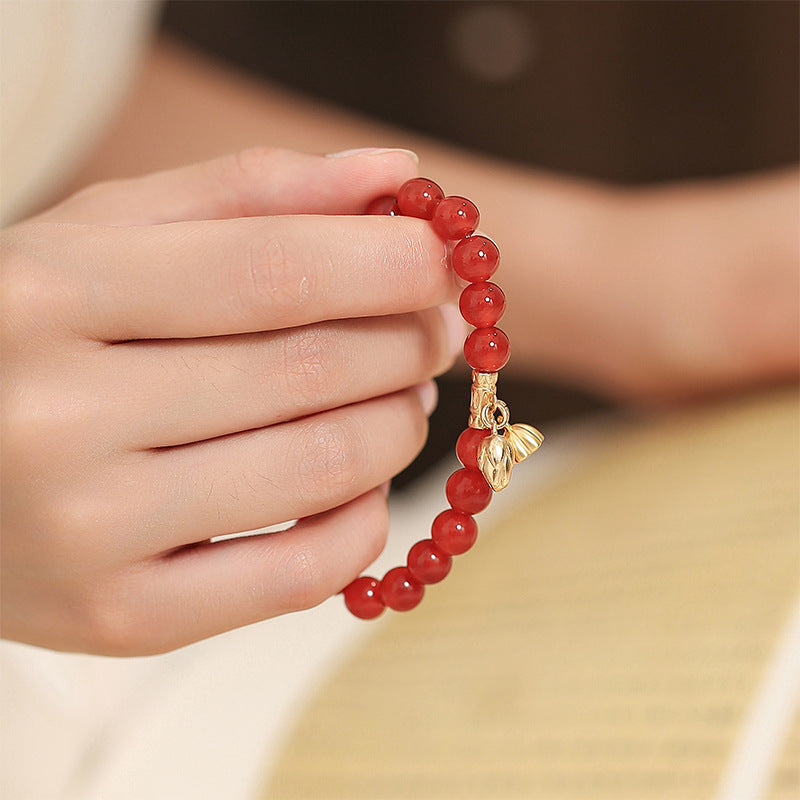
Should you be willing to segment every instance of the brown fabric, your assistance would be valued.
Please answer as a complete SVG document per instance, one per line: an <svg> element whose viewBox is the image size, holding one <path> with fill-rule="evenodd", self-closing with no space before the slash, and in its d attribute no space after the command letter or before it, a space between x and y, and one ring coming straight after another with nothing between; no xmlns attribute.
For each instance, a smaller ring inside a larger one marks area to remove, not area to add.
<svg viewBox="0 0 800 800"><path fill-rule="evenodd" d="M297 2L191 2L175 0L166 6L164 25L168 31L263 76L387 120L484 151L546 168L628 182L721 174L798 160L798 3L730 0L705 2L565 2L561 0L528 2ZM492 77L492 65L506 60L508 71ZM507 56L511 47L520 53L516 68Z"/></svg>
<svg viewBox="0 0 800 800"><path fill-rule="evenodd" d="M561 484L514 513L457 560L450 578L429 590L422 606L407 615L396 614L338 671L302 713L262 796L274 800L294 798L423 798L449 800L524 798L528 800L711 797L756 687L798 592L800 431L797 393L785 393L684 412L655 424L619 427ZM775 775L770 798L796 797L800 766L797 729Z"/></svg>

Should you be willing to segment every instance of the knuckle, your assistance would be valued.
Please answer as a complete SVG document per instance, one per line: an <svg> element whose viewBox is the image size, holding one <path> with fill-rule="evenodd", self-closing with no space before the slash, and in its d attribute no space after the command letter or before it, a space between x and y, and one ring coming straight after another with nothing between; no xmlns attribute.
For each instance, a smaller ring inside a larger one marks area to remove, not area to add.
<svg viewBox="0 0 800 800"><path fill-rule="evenodd" d="M108 656L126 657L144 655L146 651L146 640L127 609L123 609L113 603L96 603L88 614L86 632L91 652Z"/></svg>
<svg viewBox="0 0 800 800"><path fill-rule="evenodd" d="M39 495L41 487L48 487L51 475L59 475L66 465L74 467L73 454L70 447L64 445L64 437L56 428L65 421L54 417L53 410L37 398L31 398L28 393L10 386L11 381L4 379L0 396L3 412L0 416L0 440L2 444L2 457L0 461L0 472L3 477L3 486L14 486L25 492L28 497L32 491ZM48 510L59 498L44 491L44 495L31 509L37 518L46 518ZM61 521L54 517L51 522L60 528ZM36 476L35 482L29 476Z"/></svg>
<svg viewBox="0 0 800 800"><path fill-rule="evenodd" d="M372 510L369 519L365 521L363 532L365 536L366 551L364 559L360 566L362 570L375 561L385 548L388 539L390 523L388 504L382 496L374 505L374 510Z"/></svg>
<svg viewBox="0 0 800 800"><path fill-rule="evenodd" d="M414 308L424 305L425 289L428 283L428 272L425 268L428 260L423 238L423 232L416 226L403 231L395 273L399 282L399 291L407 303Z"/></svg>
<svg viewBox="0 0 800 800"><path fill-rule="evenodd" d="M317 552L311 545L302 545L293 549L286 555L284 564L281 565L281 573L287 577L287 584L286 603L293 610L301 610L313 607L324 601L328 595L325 586L326 567L321 561Z"/></svg>
<svg viewBox="0 0 800 800"><path fill-rule="evenodd" d="M408 440L412 450L412 454L411 458L416 457L423 448L427 439L429 430L429 420L421 406L419 400L416 396L406 395L407 402L405 406L408 430Z"/></svg>
<svg viewBox="0 0 800 800"><path fill-rule="evenodd" d="M30 459L35 460L41 452L41 445L46 443L41 441L39 419L23 396L22 392L4 376L0 398L3 412L0 418L0 437L3 447L3 459L6 466L13 464L20 466Z"/></svg>
<svg viewBox="0 0 800 800"><path fill-rule="evenodd" d="M48 281L44 267L45 253L40 253L37 245L40 235L37 230L41 226L33 224L26 227L25 233L20 229L9 231L0 238L0 262L4 265L0 274L0 303L3 309L2 320L3 342L9 344L19 339L28 340L33 330L42 328L43 324L52 314L52 308L56 294L53 289L52 282Z"/></svg>
<svg viewBox="0 0 800 800"><path fill-rule="evenodd" d="M106 495L85 487L62 486L60 490L39 498L36 520L42 533L42 543L46 542L52 553L61 553L61 557L89 567L108 557L106 551L98 549L98 535L105 530L119 529L119 518L114 509L113 501L109 502Z"/></svg>
<svg viewBox="0 0 800 800"><path fill-rule="evenodd" d="M106 458L113 448L113 444L106 438L98 424L98 410L91 396L80 392L65 392L62 382L48 377L23 375L15 366L2 371L2 384L0 388L0 404L4 412L0 416L0 439L4 456L0 461L10 470L12 464L18 475L38 474L40 483L46 474L72 475L76 459L92 464L99 463L98 459Z"/></svg>
<svg viewBox="0 0 800 800"><path fill-rule="evenodd" d="M241 217L248 216L248 197L252 196L254 187L262 186L268 178L278 150L264 146L258 146L241 150L225 157L207 162L212 177L218 184L224 196L229 198L224 207L226 214L231 217ZM230 187L234 187L233 193Z"/></svg>
<svg viewBox="0 0 800 800"><path fill-rule="evenodd" d="M301 456L299 470L301 492L307 495L307 499L319 501L320 496L339 498L352 494L352 489L366 472L367 462L366 447L359 429L353 421L345 418L334 420L317 421L309 425L302 431L300 445L297 451Z"/></svg>
<svg viewBox="0 0 800 800"><path fill-rule="evenodd" d="M444 243L429 229L430 225L418 224L420 220L408 220L409 225L403 226L395 256L395 265L392 273L397 281L396 292L409 309L427 308L443 300L446 271L446 252Z"/></svg>
<svg viewBox="0 0 800 800"><path fill-rule="evenodd" d="M87 201L93 201L97 199L103 199L126 182L122 179L110 179L103 181L99 181L83 187L70 196L69 202L89 200Z"/></svg>
<svg viewBox="0 0 800 800"><path fill-rule="evenodd" d="M115 575L113 579L84 592L77 604L78 624L84 640L84 649L88 652L109 656L124 657L147 655L159 652L153 634L153 627L148 621L143 602L137 602L132 595L137 582L129 575Z"/></svg>
<svg viewBox="0 0 800 800"><path fill-rule="evenodd" d="M244 256L242 267L232 276L233 294L238 300L243 312L248 319L254 316L262 320L265 312L273 314L272 325L289 319L308 302L312 289L312 273L304 268L290 247L286 238L277 231L264 231L251 237Z"/></svg>
<svg viewBox="0 0 800 800"><path fill-rule="evenodd" d="M341 347L335 339L318 326L309 326L289 331L284 341L284 367L283 376L286 383L285 390L304 407L313 406L330 395L334 376L341 361Z"/></svg>
<svg viewBox="0 0 800 800"><path fill-rule="evenodd" d="M454 359L450 354L441 313L438 309L434 308L415 313L414 318L416 338L415 343L415 349L422 376L427 377L437 374L449 367Z"/></svg>
<svg viewBox="0 0 800 800"><path fill-rule="evenodd" d="M68 547L71 542L91 541L93 532L102 525L102 521L105 516L105 509L103 503L95 493L87 492L68 492L51 506L50 513L54 523L53 528L59 531L59 537Z"/></svg>
<svg viewBox="0 0 800 800"><path fill-rule="evenodd" d="M234 169L245 182L262 179L269 171L282 151L268 146L255 146L235 152L232 157Z"/></svg>

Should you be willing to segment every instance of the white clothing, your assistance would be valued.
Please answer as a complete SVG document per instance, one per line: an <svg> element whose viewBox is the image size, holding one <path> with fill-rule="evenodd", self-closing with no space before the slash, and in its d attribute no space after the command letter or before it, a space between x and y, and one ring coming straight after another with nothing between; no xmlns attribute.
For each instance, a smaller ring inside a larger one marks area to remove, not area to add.
<svg viewBox="0 0 800 800"><path fill-rule="evenodd" d="M98 137L108 119L121 100L152 27L157 5L149 0L0 0L0 225L5 226L28 215L71 175Z"/></svg>

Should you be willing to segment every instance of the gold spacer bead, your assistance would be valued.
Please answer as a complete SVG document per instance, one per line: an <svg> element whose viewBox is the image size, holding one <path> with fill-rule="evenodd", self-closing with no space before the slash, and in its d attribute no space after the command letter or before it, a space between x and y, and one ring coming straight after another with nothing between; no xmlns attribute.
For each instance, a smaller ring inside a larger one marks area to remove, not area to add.
<svg viewBox="0 0 800 800"><path fill-rule="evenodd" d="M469 427L477 429L484 429L488 427L483 420L483 409L487 406L494 407L496 400L496 387L498 376L498 372L484 373L473 370L469 422Z"/></svg>

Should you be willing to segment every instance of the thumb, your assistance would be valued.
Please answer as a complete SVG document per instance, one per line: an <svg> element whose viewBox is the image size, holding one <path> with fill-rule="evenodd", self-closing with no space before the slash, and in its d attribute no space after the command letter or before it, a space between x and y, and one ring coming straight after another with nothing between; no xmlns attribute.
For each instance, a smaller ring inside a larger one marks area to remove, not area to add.
<svg viewBox="0 0 800 800"><path fill-rule="evenodd" d="M370 201L376 197L395 193L402 183L416 175L417 157L408 150L372 148L345 152L326 157L273 148L255 148L208 161L141 177L89 186L39 217L67 222L116 225L142 225L182 221L293 214L362 214Z"/></svg>

